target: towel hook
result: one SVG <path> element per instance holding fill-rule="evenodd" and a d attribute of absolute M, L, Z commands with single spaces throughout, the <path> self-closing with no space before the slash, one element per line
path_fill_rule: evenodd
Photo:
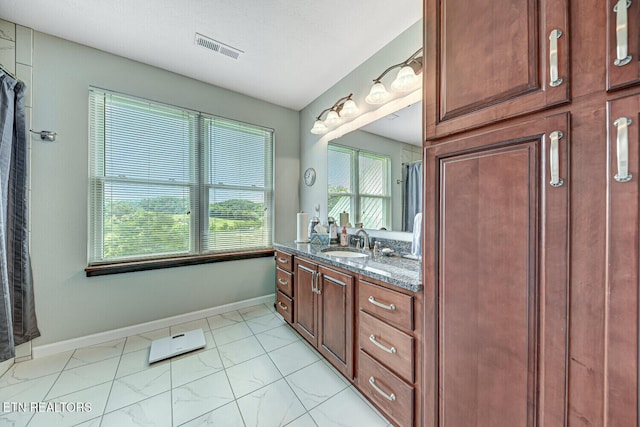
<path fill-rule="evenodd" d="M 50 142 L 54 142 L 56 138 L 57 134 L 56 132 L 52 131 L 43 130 L 41 131 L 35 131 L 31 129 L 30 128 L 30 132 L 35 134 L 39 134 L 41 139 L 44 141 Z"/>

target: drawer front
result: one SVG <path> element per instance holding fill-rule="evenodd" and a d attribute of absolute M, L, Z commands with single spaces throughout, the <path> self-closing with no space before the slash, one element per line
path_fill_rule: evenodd
<path fill-rule="evenodd" d="M 414 383 L 414 338 L 401 331 L 362 311 L 359 311 L 359 347 L 365 351 L 388 368 L 410 383 Z"/>
<path fill-rule="evenodd" d="M 359 308 L 382 319 L 391 324 L 406 331 L 413 331 L 413 297 L 361 280 L 359 283 Z"/>
<path fill-rule="evenodd" d="M 276 269 L 276 281 L 277 289 L 289 297 L 293 299 L 293 277 L 292 273 L 285 271 L 278 267 Z"/>
<path fill-rule="evenodd" d="M 294 305 L 292 299 L 288 297 L 281 292 L 277 291 L 276 294 L 276 308 L 277 312 L 281 314 L 286 321 L 291 325 L 293 321 L 293 313 Z"/>
<path fill-rule="evenodd" d="M 366 354 L 363 350 L 359 350 L 359 356 L 358 383 L 362 392 L 372 401 L 376 403 L 386 414 L 390 418 L 394 420 L 399 426 L 406 427 L 413 425 L 414 403 L 414 388 L 408 385 L 388 370 Z"/>
<path fill-rule="evenodd" d="M 276 261 L 276 265 L 282 269 L 288 272 L 293 272 L 293 256 L 284 252 L 276 251 L 275 259 Z"/>

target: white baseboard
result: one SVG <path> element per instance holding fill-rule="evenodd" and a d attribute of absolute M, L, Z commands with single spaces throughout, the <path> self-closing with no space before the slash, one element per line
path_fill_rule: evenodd
<path fill-rule="evenodd" d="M 254 298 L 211 308 L 139 324 L 86 336 L 44 345 L 37 346 L 33 346 L 32 350 L 33 358 L 39 358 L 80 348 L 148 332 L 159 329 L 164 328 L 199 319 L 264 303 L 274 303 L 275 299 L 275 294 L 271 294 Z"/>

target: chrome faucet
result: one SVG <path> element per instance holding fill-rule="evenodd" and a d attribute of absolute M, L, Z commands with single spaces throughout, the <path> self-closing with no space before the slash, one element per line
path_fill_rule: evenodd
<path fill-rule="evenodd" d="M 367 232 L 362 228 L 359 228 L 356 233 L 356 236 L 359 236 L 361 232 L 364 233 L 364 240 L 363 249 L 367 251 L 371 250 L 370 249 L 369 244 L 369 236 Z M 360 241 L 360 239 L 359 238 L 358 241 L 358 245 Z"/>

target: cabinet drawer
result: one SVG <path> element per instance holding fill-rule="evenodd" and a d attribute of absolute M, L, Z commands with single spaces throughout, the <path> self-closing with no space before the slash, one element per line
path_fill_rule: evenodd
<path fill-rule="evenodd" d="M 359 308 L 382 319 L 391 324 L 407 331 L 413 331 L 413 297 L 361 280 L 359 283 Z"/>
<path fill-rule="evenodd" d="M 410 383 L 414 383 L 414 338 L 401 331 L 362 311 L 359 311 L 359 346 L 370 355 Z"/>
<path fill-rule="evenodd" d="M 279 290 L 276 294 L 276 308 L 277 312 L 281 314 L 286 321 L 290 324 L 293 322 L 293 312 L 294 306 L 292 300 L 281 292 Z"/>
<path fill-rule="evenodd" d="M 276 269 L 276 281 L 277 289 L 286 295 L 291 298 L 293 297 L 293 277 L 292 273 L 285 271 L 278 267 Z"/>
<path fill-rule="evenodd" d="M 293 272 L 293 256 L 284 252 L 276 251 L 275 260 L 277 266 L 284 270 L 288 272 Z"/>
<path fill-rule="evenodd" d="M 383 366 L 370 357 L 361 349 L 359 353 L 358 383 L 362 392 L 371 400 L 377 404 L 382 410 L 400 426 L 404 427 L 413 425 L 414 404 L 414 388 L 408 385 Z"/>

